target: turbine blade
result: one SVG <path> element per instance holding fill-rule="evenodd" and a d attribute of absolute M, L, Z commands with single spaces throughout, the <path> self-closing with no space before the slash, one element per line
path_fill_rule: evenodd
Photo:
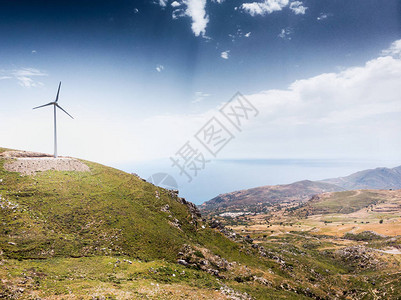
<path fill-rule="evenodd" d="M 53 104 L 53 102 L 50 102 L 50 103 L 43 105 L 33 108 L 34 109 L 40 108 L 43 107 L 48 106 Z"/>
<path fill-rule="evenodd" d="M 57 94 L 55 102 L 58 102 L 59 94 L 61 85 L 61 81 L 60 81 Z"/>
<path fill-rule="evenodd" d="M 56 103 L 55 105 L 69 116 L 73 119 L 74 119 L 71 115 L 60 106 Z"/>

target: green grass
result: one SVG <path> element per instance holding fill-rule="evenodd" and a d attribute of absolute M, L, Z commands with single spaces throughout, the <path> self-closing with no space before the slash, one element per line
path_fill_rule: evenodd
<path fill-rule="evenodd" d="M 179 265 L 169 263 L 165 261 L 158 261 L 146 262 L 135 260 L 129 262 L 121 257 L 95 256 L 96 257 L 68 258 L 55 258 L 43 260 L 5 260 L 3 263 L 3 269 L 8 269 L 8 280 L 19 281 L 25 278 L 34 289 L 40 291 L 41 296 L 46 297 L 53 295 L 63 295 L 71 293 L 75 295 L 94 295 L 97 287 L 102 286 L 109 288 L 117 287 L 124 290 L 128 287 L 138 288 L 142 286 L 149 286 L 153 283 L 166 284 L 182 284 L 193 287 L 209 290 L 219 289 L 219 285 L 215 277 L 207 273 L 189 269 Z"/>
<path fill-rule="evenodd" d="M 194 222 L 186 206 L 178 202 L 168 191 L 145 182 L 135 176 L 95 163 L 84 161 L 90 168 L 90 173 L 48 171 L 32 176 L 22 176 L 18 173 L 5 171 L 3 167 L 5 159 L 0 159 L 0 200 L 4 208 L 0 208 L 0 299 L 3 291 L 15 296 L 13 288 L 24 286 L 24 299 L 59 295 L 62 299 L 72 294 L 78 298 L 105 297 L 112 299 L 122 299 L 125 292 L 133 299 L 174 299 L 169 288 L 182 289 L 184 299 L 198 299 L 197 292 L 212 298 L 217 289 L 226 285 L 238 291 L 249 294 L 255 299 L 289 299 L 332 298 L 336 291 L 368 290 L 375 287 L 369 280 L 374 277 L 377 285 L 382 284 L 383 293 L 398 295 L 397 282 L 391 278 L 393 269 L 383 269 L 374 274 L 357 273 L 333 255 L 333 251 L 321 250 L 336 245 L 328 241 L 318 241 L 308 233 L 296 232 L 278 237 L 266 237 L 261 244 L 267 253 L 265 258 L 251 244 L 233 242 L 201 221 Z M 185 267 L 176 263 L 179 253 L 186 243 L 194 249 L 194 256 L 199 260 L 208 259 L 209 254 L 227 260 L 232 266 L 226 270 L 220 268 L 218 277 L 201 270 L 198 266 Z M 346 202 L 346 209 L 353 210 L 377 200 L 374 195 Z M 328 210 L 339 210 L 335 199 L 330 198 L 326 204 Z M 254 280 L 254 276 L 268 278 L 269 284 L 265 285 Z M 172 219 L 179 219 L 181 229 L 172 225 Z M 168 212 L 160 211 L 167 203 L 170 207 Z M 160 291 L 153 295 L 157 288 L 152 284 L 160 284 Z M 384 241 L 376 240 L 374 242 L 385 246 Z M 400 245 L 397 239 L 390 245 Z M 398 265 L 390 265 L 398 271 Z M 219 268 L 211 263 L 210 268 Z M 7 149 L 0 148 L 0 153 Z"/>
<path fill-rule="evenodd" d="M 320 214 L 339 213 L 346 214 L 354 212 L 359 210 L 370 205 L 379 203 L 381 199 L 381 195 L 373 191 L 360 191 L 359 195 L 357 191 L 347 191 L 345 192 L 337 192 L 332 194 L 327 198 L 322 199 L 318 202 L 310 204 L 314 214 Z"/>
<path fill-rule="evenodd" d="M 7 172 L 2 167 L 4 160 L 0 160 L 0 194 L 2 198 L 18 205 L 18 209 L 0 210 L 0 246 L 9 258 L 43 258 L 57 256 L 69 256 L 74 257 L 104 254 L 124 254 L 144 259 L 164 259 L 174 260 L 181 246 L 196 234 L 196 228 L 188 222 L 191 217 L 186 207 L 176 201 L 166 191 L 127 173 L 93 163 L 85 162 L 91 168 L 91 172 L 67 172 L 49 171 L 40 173 L 35 176 L 21 176 L 17 173 Z M 178 219 L 182 225 L 182 231 L 169 224 L 171 218 L 168 213 L 161 212 L 160 207 L 169 204 L 172 217 Z M 155 196 L 156 190 L 160 195 L 160 199 Z M 53 253 L 43 253 L 44 249 Z M 16 242 L 15 246 L 8 244 Z"/>

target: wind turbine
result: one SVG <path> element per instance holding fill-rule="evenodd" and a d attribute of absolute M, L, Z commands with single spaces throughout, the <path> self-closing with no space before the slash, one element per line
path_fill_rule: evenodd
<path fill-rule="evenodd" d="M 61 81 L 60 81 L 57 94 L 55 101 L 51 102 L 47 104 L 43 105 L 33 108 L 34 109 L 42 108 L 43 107 L 53 105 L 54 109 L 54 158 L 57 158 L 57 136 L 56 117 L 56 108 L 58 108 L 60 109 L 73 119 L 74 119 L 71 115 L 60 106 L 59 107 L 58 101 L 61 84 Z"/>

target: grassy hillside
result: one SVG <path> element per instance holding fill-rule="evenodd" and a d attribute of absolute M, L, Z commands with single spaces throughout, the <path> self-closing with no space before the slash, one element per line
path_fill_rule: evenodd
<path fill-rule="evenodd" d="M 294 235 L 287 235 L 280 238 L 265 239 L 255 244 L 251 239 L 235 235 L 228 229 L 209 225 L 197 217 L 192 206 L 170 191 L 154 186 L 133 175 L 84 160 L 91 172 L 59 171 L 47 171 L 27 176 L 7 171 L 3 167 L 5 162 L 11 159 L 0 158 L 0 299 L 222 299 L 332 299 L 346 293 L 356 300 L 358 294 L 375 289 L 372 279 L 377 283 L 388 282 L 376 293 L 380 295 L 401 296 L 393 278 L 393 268 L 399 269 L 399 262 L 384 254 L 385 265 L 375 265 L 376 272 L 372 274 L 372 269 L 362 270 L 352 261 L 343 263 L 344 256 L 327 249 L 323 251 L 305 247 L 305 238 Z M 0 149 L 0 153 L 8 149 Z"/>
<path fill-rule="evenodd" d="M 177 197 L 134 176 L 114 169 L 86 161 L 92 172 L 65 172 L 51 171 L 40 173 L 35 176 L 21 176 L 17 173 L 6 172 L 3 168 L 4 160 L 0 160 L 0 193 L 2 200 L 8 202 L 9 210 L 1 209 L 0 236 L 0 247 L 6 256 L 16 258 L 44 258 L 58 256 L 70 256 L 75 257 L 104 254 L 123 254 L 145 259 L 153 259 L 164 258 L 172 261 L 183 244 L 194 236 L 197 227 L 190 223 L 192 217 L 185 206 L 176 201 Z M 176 218 L 181 225 L 181 230 L 171 225 Z M 161 208 L 168 204 L 170 213 L 161 212 Z"/>
<path fill-rule="evenodd" d="M 298 213 L 310 215 L 327 214 L 349 214 L 364 210 L 370 214 L 387 211 L 390 212 L 399 210 L 401 204 L 400 191 L 398 190 L 357 190 L 353 191 L 326 193 L 315 196 L 303 206 L 294 211 Z"/>
<path fill-rule="evenodd" d="M 318 195 L 311 200 L 308 204 L 308 208 L 312 209 L 312 214 L 344 213 L 345 214 L 355 212 L 363 208 L 367 207 L 371 205 L 375 205 L 383 201 L 384 201 L 383 192 L 379 191 L 369 190 L 358 190 L 354 191 L 347 191 L 341 192 L 329 193 Z"/>

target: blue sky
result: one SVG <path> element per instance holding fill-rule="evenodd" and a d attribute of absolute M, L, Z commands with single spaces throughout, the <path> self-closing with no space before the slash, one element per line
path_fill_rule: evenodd
<path fill-rule="evenodd" d="M 262 176 L 268 171 L 259 165 L 240 163 L 227 167 L 227 163 L 215 163 L 228 159 L 232 163 L 237 160 L 280 159 L 310 159 L 358 161 L 353 168 L 341 169 L 343 173 L 364 167 L 401 162 L 400 146 L 401 78 L 401 1 L 343 1 L 337 0 L 301 1 L 278 0 L 252 1 L 220 0 L 96 1 L 0 1 L 0 146 L 46 152 L 52 152 L 52 117 L 50 109 L 32 111 L 32 107 L 49 102 L 55 97 L 58 82 L 62 81 L 60 103 L 75 119 L 59 115 L 59 154 L 84 158 L 119 167 L 146 177 L 157 171 L 169 172 L 180 182 L 184 195 L 190 200 L 200 203 L 216 193 L 264 184 L 276 184 L 304 178 L 300 172 L 288 171 L 287 176 Z M 212 161 L 190 184 L 171 166 L 169 158 L 199 130 L 238 91 L 257 107 L 259 114 L 248 122 L 241 132 L 233 131 L 235 137 L 217 156 L 206 157 Z M 245 175 L 231 178 L 234 169 Z M 332 176 L 345 175 L 337 168 Z M 366 165 L 360 164 L 360 160 L 370 161 Z M 213 182 L 216 186 L 207 190 Z"/>

